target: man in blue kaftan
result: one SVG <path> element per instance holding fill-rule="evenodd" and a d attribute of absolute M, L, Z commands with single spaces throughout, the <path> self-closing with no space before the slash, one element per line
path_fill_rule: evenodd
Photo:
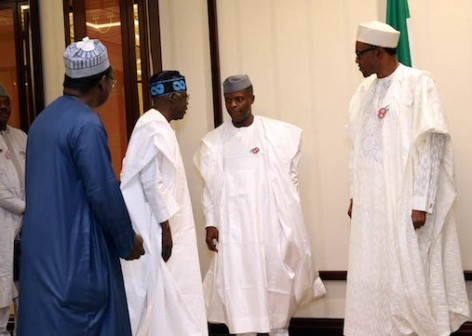
<path fill-rule="evenodd" d="M 103 104 L 107 99 L 115 83 L 105 47 L 99 41 L 86 38 L 68 46 L 64 54 L 66 73 L 64 84 L 64 95 L 53 102 L 36 118 L 29 132 L 26 160 L 26 207 L 22 238 L 21 280 L 19 289 L 24 292 L 20 305 L 18 334 L 22 336 L 84 335 L 129 336 L 131 331 L 120 263 L 120 258 L 137 259 L 144 253 L 141 237 L 134 232 L 118 183 L 111 166 L 106 132 L 100 118 L 93 109 Z"/>

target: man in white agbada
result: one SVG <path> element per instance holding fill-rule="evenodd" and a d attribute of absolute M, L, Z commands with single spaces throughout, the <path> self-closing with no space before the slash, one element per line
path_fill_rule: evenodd
<path fill-rule="evenodd" d="M 296 126 L 280 121 L 253 115 L 251 109 L 254 99 L 252 84 L 246 74 L 228 77 L 223 84 L 225 103 L 231 119 L 205 136 L 195 156 L 194 161 L 204 180 L 202 203 L 206 221 L 206 240 L 209 250 L 216 252 L 204 281 L 205 300 L 209 322 L 226 323 L 230 332 L 240 335 L 255 335 L 260 332 L 272 335 L 288 335 L 288 328 L 291 316 L 299 305 L 312 301 L 324 295 L 325 289 L 315 268 L 302 214 L 297 184 L 297 167 L 300 155 L 301 130 Z"/>
<path fill-rule="evenodd" d="M 20 130 L 7 125 L 9 119 L 11 114 L 11 104 L 9 95 L 3 85 L 0 84 L 0 335 L 10 335 L 7 326 L 10 314 L 10 305 L 14 300 L 16 308 L 18 292 L 14 280 L 13 272 L 14 250 L 14 241 L 18 234 L 20 229 L 25 208 L 24 186 L 25 154 L 27 136 L 24 132 Z"/>
<path fill-rule="evenodd" d="M 349 128 L 353 143 L 350 167 L 351 171 L 351 203 L 348 213 L 351 217 L 351 229 L 344 334 L 349 336 L 408 335 L 430 336 L 449 335 L 468 319 L 469 311 L 455 222 L 451 209 L 456 194 L 454 180 L 454 164 L 450 139 L 437 87 L 430 74 L 399 64 L 395 54 L 400 33 L 388 25 L 377 21 L 359 25 L 356 46 L 356 62 L 365 78 L 351 100 Z"/>
<path fill-rule="evenodd" d="M 178 71 L 162 71 L 150 78 L 150 90 L 156 109 L 150 109 L 137 121 L 130 140 L 124 161 L 121 179 L 121 187 L 135 230 L 143 236 L 146 254 L 137 261 L 127 261 L 122 263 L 123 272 L 133 335 L 144 336 L 164 335 L 169 336 L 187 336 L 208 335 L 194 221 L 185 172 L 178 143 L 169 121 L 183 119 L 188 103 L 187 89 L 185 79 Z"/>

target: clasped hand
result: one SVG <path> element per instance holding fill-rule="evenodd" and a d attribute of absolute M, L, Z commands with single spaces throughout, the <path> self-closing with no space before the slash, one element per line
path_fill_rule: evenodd
<path fill-rule="evenodd" d="M 133 260 L 138 259 L 143 255 L 145 254 L 143 243 L 143 239 L 141 235 L 137 234 L 135 236 L 133 249 L 132 250 L 130 254 L 126 259 L 127 260 Z"/>

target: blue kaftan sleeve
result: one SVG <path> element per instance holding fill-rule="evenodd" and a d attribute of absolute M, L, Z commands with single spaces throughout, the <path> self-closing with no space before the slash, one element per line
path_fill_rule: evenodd
<path fill-rule="evenodd" d="M 72 140 L 72 152 L 74 156 L 74 161 L 81 176 L 82 183 L 85 189 L 90 206 L 97 221 L 101 226 L 106 235 L 113 243 L 119 256 L 124 259 L 129 256 L 133 248 L 135 235 L 127 209 L 119 187 L 117 179 L 112 169 L 109 149 L 107 143 L 107 135 L 102 123 L 98 118 L 87 121 L 80 129 L 76 138 Z"/>

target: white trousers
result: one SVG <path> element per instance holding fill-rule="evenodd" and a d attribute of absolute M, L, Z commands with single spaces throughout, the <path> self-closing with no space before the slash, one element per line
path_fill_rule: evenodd
<path fill-rule="evenodd" d="M 8 306 L 0 308 L 0 336 L 10 336 L 10 332 L 7 329 L 7 327 L 10 315 L 10 307 Z M 16 335 L 16 327 L 17 323 L 16 318 L 18 310 L 18 298 L 14 298 L 14 304 L 15 324 L 15 329 L 13 335 Z"/>
<path fill-rule="evenodd" d="M 10 336 L 10 334 L 7 330 L 7 326 L 9 319 L 10 314 L 10 310 L 9 307 L 3 307 L 1 308 L 0 309 L 0 335 L 2 336 L 6 335 Z"/>

